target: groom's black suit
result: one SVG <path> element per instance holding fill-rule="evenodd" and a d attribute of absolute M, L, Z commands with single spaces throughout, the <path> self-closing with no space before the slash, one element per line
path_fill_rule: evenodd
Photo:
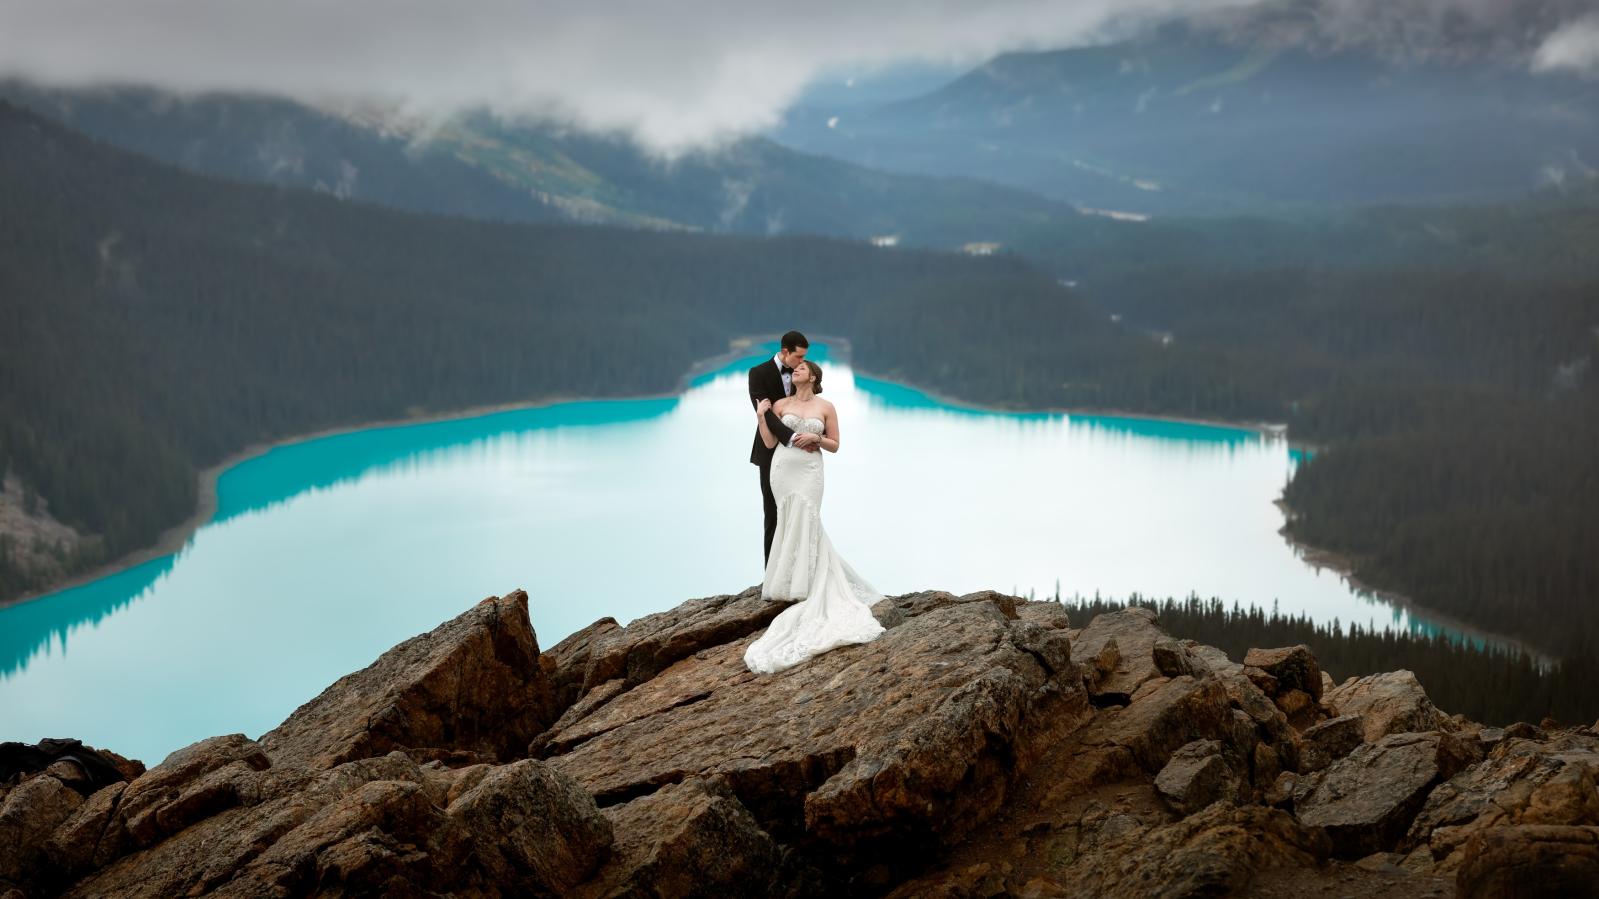
<path fill-rule="evenodd" d="M 763 499 L 764 525 L 764 559 L 769 558 L 776 524 L 776 506 L 770 483 L 770 469 L 775 450 L 765 447 L 757 428 L 750 461 L 759 467 L 760 483 Z M 753 409 L 763 398 L 774 403 L 786 396 L 781 372 L 775 359 L 770 359 L 749 369 L 749 392 Z M 783 423 L 774 412 L 768 411 L 765 417 L 769 429 L 781 445 L 788 444 L 794 432 Z"/>

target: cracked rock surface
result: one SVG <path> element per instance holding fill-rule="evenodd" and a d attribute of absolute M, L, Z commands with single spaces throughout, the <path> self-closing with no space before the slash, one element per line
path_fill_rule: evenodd
<path fill-rule="evenodd" d="M 1525 725 L 1487 729 L 1436 710 L 1409 671 L 1350 678 L 1335 686 L 1306 646 L 1256 648 L 1243 660 L 1164 632 L 1153 613 L 1137 608 L 1070 625 L 1062 607 L 987 591 L 960 596 L 935 590 L 884 599 L 872 610 L 887 630 L 874 642 L 836 649 L 771 677 L 745 671 L 741 655 L 783 607 L 750 591 L 695 600 L 622 626 L 605 618 L 541 652 L 520 591 L 486 600 L 335 683 L 261 738 L 225 734 L 185 747 L 151 768 L 68 740 L 8 745 L 0 785 L 0 899 L 52 897 L 529 896 L 1097 896 L 1349 897 L 1594 895 L 1599 864 L 1599 731 Z"/>

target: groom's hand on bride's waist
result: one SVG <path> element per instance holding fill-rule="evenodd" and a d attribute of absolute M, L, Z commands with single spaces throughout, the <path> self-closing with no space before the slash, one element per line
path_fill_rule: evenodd
<path fill-rule="evenodd" d="M 793 447 L 809 451 L 819 451 L 821 439 L 817 435 L 808 433 L 800 433 L 795 435 L 792 442 Z"/>

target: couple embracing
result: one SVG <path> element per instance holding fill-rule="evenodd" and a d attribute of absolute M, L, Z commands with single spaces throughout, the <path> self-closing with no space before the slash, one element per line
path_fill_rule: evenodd
<path fill-rule="evenodd" d="M 782 336 L 778 354 L 749 370 L 750 397 L 758 423 L 750 461 L 759 467 L 764 510 L 766 567 L 762 595 L 769 600 L 799 600 L 776 617 L 763 635 L 746 650 L 745 663 L 751 671 L 771 674 L 838 646 L 871 641 L 884 630 L 870 610 L 880 597 L 835 551 L 819 521 L 824 483 L 822 455 L 840 450 L 838 414 L 832 403 L 822 397 L 822 369 L 807 358 L 808 340 L 796 330 Z"/>

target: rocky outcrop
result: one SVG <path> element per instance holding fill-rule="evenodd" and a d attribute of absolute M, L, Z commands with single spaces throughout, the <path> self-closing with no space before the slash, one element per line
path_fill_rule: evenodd
<path fill-rule="evenodd" d="M 1169 637 L 1155 625 L 1155 613 L 1147 609 L 1135 607 L 1125 610 L 1099 615 L 1084 628 L 1074 643 L 1072 661 L 1084 668 L 1090 692 L 1097 705 L 1126 704 L 1135 691 L 1146 682 L 1165 676 L 1156 661 L 1155 645 Z"/>
<path fill-rule="evenodd" d="M 516 591 L 504 597 L 486 599 L 461 616 L 389 650 L 369 667 L 339 680 L 260 739 L 262 748 L 276 760 L 323 768 L 400 749 L 444 747 L 468 757 L 504 761 L 520 757 L 529 741 L 553 722 L 559 713 L 551 679 L 540 664 L 538 645 L 528 617 L 526 592 Z"/>
<path fill-rule="evenodd" d="M 596 878 L 574 894 L 574 899 L 648 895 L 683 896 L 767 897 L 783 891 L 794 880 L 806 877 L 803 871 L 785 870 L 784 853 L 722 780 L 692 778 L 604 811 L 617 838 L 609 859 Z"/>
<path fill-rule="evenodd" d="M 1191 814 L 1215 802 L 1236 800 L 1239 789 L 1239 781 L 1234 765 L 1225 757 L 1222 742 L 1213 740 L 1200 740 L 1189 743 L 1177 750 L 1155 778 L 1155 786 L 1163 798 L 1181 815 Z"/>
<path fill-rule="evenodd" d="M 1467 768 L 1433 790 L 1411 827 L 1408 844 L 1425 849 L 1440 871 L 1452 871 L 1468 856 L 1460 850 L 1471 838 L 1482 831 L 1525 825 L 1572 825 L 1599 824 L 1599 735 L 1568 731 L 1542 741 L 1512 738 L 1498 743 L 1483 763 Z"/>
<path fill-rule="evenodd" d="M 1408 669 L 1356 678 L 1351 678 L 1323 694 L 1323 701 L 1339 715 L 1361 715 L 1363 720 L 1364 737 L 1367 742 L 1374 742 L 1390 734 L 1454 729 L 1452 721 L 1434 706 L 1413 673 Z"/>
<path fill-rule="evenodd" d="M 1334 762 L 1346 756 L 1364 742 L 1364 718 L 1360 715 L 1344 715 L 1312 725 L 1302 732 L 1301 771 L 1312 772 L 1322 770 Z"/>
<path fill-rule="evenodd" d="M 1457 879 L 1461 899 L 1599 899 L 1599 826 L 1528 825 L 1488 829 L 1474 834 L 1464 849 L 1465 862 Z"/>
<path fill-rule="evenodd" d="M 1395 848 L 1434 786 L 1458 773 L 1474 761 L 1472 744 L 1447 733 L 1394 734 L 1361 746 L 1323 772 L 1301 779 L 1294 792 L 1295 815 L 1304 823 L 1325 830 L 1336 853 L 1349 859 Z"/>
<path fill-rule="evenodd" d="M 629 687 L 648 680 L 674 663 L 699 651 L 743 637 L 765 627 L 789 603 L 768 601 L 761 598 L 759 588 L 751 588 L 736 596 L 728 595 L 690 601 L 668 611 L 641 617 L 622 629 L 610 629 L 594 638 L 584 660 L 583 692 L 612 679 L 620 679 Z"/>
<path fill-rule="evenodd" d="M 7 883 L 28 884 L 48 880 L 48 844 L 57 828 L 66 822 L 84 801 L 80 795 L 54 777 L 46 775 L 36 777 L 24 782 L 7 793 L 0 808 L 0 887 Z"/>
<path fill-rule="evenodd" d="M 1442 715 L 1407 671 L 1350 680 L 1333 688 L 1305 647 L 1255 650 L 1238 662 L 1212 647 L 1171 638 L 1145 609 L 1103 615 L 1073 631 L 1060 605 L 985 592 L 962 596 L 934 591 L 887 598 L 872 610 L 887 629 L 875 642 L 837 649 L 771 677 L 745 671 L 741 655 L 783 606 L 749 592 L 692 601 L 623 626 L 604 618 L 541 653 L 520 592 L 485 601 L 335 684 L 259 740 L 229 734 L 184 747 L 150 770 L 64 758 L 98 752 L 69 741 L 12 753 L 29 759 L 0 784 L 0 897 L 339 896 L 945 896 L 1450 895 L 1582 895 L 1594 882 L 1599 825 L 1599 733 L 1544 724 L 1492 729 Z"/>
<path fill-rule="evenodd" d="M 22 778 L 41 771 L 51 770 L 52 775 L 85 797 L 102 787 L 136 778 L 146 770 L 142 763 L 127 759 L 113 752 L 88 746 L 75 739 L 46 739 L 35 745 L 13 742 L 0 743 L 0 785 L 19 782 Z"/>
<path fill-rule="evenodd" d="M 931 603 L 868 644 L 838 649 L 773 677 L 759 677 L 744 669 L 743 654 L 754 634 L 687 657 L 548 735 L 545 752 L 551 764 L 585 785 L 603 805 L 624 801 L 691 777 L 723 779 L 765 828 L 778 835 L 823 844 L 839 856 L 866 852 L 879 841 L 933 845 L 955 839 L 1002 804 L 1009 781 L 1090 714 L 1064 631 L 1006 617 L 1001 603 Z"/>
<path fill-rule="evenodd" d="M 1258 669 L 1272 678 L 1276 686 L 1273 695 L 1290 690 L 1298 690 L 1307 694 L 1313 701 L 1321 701 L 1323 692 L 1323 686 L 1320 667 L 1307 646 L 1298 645 L 1292 647 L 1269 649 L 1251 649 L 1245 656 L 1243 663 L 1244 667 Z"/>

